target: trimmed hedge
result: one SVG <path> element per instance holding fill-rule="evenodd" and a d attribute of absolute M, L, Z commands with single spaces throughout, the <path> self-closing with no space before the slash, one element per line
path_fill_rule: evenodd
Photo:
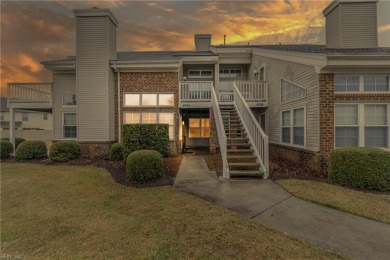
<path fill-rule="evenodd" d="M 19 145 L 20 144 L 25 141 L 27 141 L 23 138 L 15 137 L 15 147 L 16 149 Z M 8 137 L 4 137 L 6 138 L 1 138 L 1 140 L 5 140 L 10 141 L 10 138 Z"/>
<path fill-rule="evenodd" d="M 81 154 L 81 147 L 79 143 L 75 141 L 60 141 L 62 142 L 57 142 L 52 145 L 50 149 L 49 155 L 49 159 L 53 162 L 67 162 L 79 158 Z"/>
<path fill-rule="evenodd" d="M 160 179 L 163 175 L 163 161 L 162 156 L 159 152 L 152 150 L 140 150 L 132 153 L 127 157 L 126 164 L 126 177 L 130 182 L 145 183 L 155 181 Z"/>
<path fill-rule="evenodd" d="M 31 140 L 33 141 L 26 141 L 20 144 L 16 150 L 15 155 L 15 159 L 18 160 L 25 160 L 38 159 L 43 158 L 47 156 L 47 148 L 45 142 L 41 141 L 37 141 Z"/>
<path fill-rule="evenodd" d="M 13 146 L 11 142 L 2 139 L 1 141 L 0 139 L 0 147 L 1 159 L 9 158 L 10 156 L 13 152 Z"/>
<path fill-rule="evenodd" d="M 124 159 L 123 154 L 123 144 L 121 143 L 116 143 L 111 145 L 109 156 L 110 160 L 122 160 Z"/>
<path fill-rule="evenodd" d="M 356 147 L 352 148 L 342 148 L 334 150 L 330 155 L 328 171 L 330 179 L 342 185 L 353 187 L 379 190 L 383 191 L 390 190 L 390 152 L 381 149 L 373 148 Z"/>
<path fill-rule="evenodd" d="M 128 124 L 126 125 L 122 125 L 122 132 L 123 154 L 124 158 L 127 158 L 129 154 L 135 151 L 140 150 L 154 150 L 159 152 L 163 156 L 169 156 L 169 132 L 168 134 L 169 124 Z"/>

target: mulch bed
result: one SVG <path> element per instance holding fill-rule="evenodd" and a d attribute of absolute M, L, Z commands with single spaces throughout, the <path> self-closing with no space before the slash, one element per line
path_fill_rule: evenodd
<path fill-rule="evenodd" d="M 269 158 L 270 175 L 270 179 L 274 180 L 294 178 L 294 179 L 311 180 L 319 180 L 327 182 L 328 181 L 326 171 L 314 170 L 310 168 L 302 166 L 302 164 L 298 164 L 285 159 L 275 158 Z"/>
<path fill-rule="evenodd" d="M 204 154 L 203 156 L 210 171 L 214 171 L 216 172 L 218 177 L 221 176 L 222 176 L 222 172 L 223 166 L 221 154 Z"/>
<path fill-rule="evenodd" d="M 143 184 L 133 183 L 129 182 L 126 178 L 126 172 L 124 163 L 121 161 L 114 161 L 102 158 L 83 158 L 75 160 L 70 162 L 64 163 L 54 163 L 47 159 L 32 160 L 23 162 L 28 163 L 34 163 L 44 165 L 57 165 L 80 166 L 93 166 L 105 169 L 109 172 L 114 180 L 118 183 L 123 185 L 142 188 L 143 187 L 166 186 L 172 186 L 174 182 L 177 173 L 182 159 L 181 155 L 178 156 L 170 157 L 163 158 L 164 164 L 164 170 L 163 177 L 159 180 L 155 182 Z M 24 163 L 22 162 L 18 162 L 12 159 L 5 159 L 1 162 L 8 163 Z"/>

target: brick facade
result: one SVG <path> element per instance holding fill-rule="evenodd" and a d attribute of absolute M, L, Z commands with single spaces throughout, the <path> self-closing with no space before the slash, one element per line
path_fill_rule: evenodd
<path fill-rule="evenodd" d="M 179 102 L 178 89 L 178 72 L 120 72 L 120 111 L 121 121 L 123 124 L 123 112 L 170 112 L 174 113 L 174 140 L 170 142 L 171 154 L 176 154 L 180 152 L 179 131 L 180 124 L 179 119 L 179 113 L 178 106 Z M 123 98 L 125 93 L 132 93 L 130 92 L 143 93 L 173 93 L 175 98 L 173 107 L 150 107 L 146 108 L 138 107 L 123 107 L 124 102 Z M 116 73 L 115 78 L 115 132 L 116 140 L 118 140 L 118 106 L 117 93 L 118 79 Z"/>
<path fill-rule="evenodd" d="M 319 90 L 320 120 L 320 155 L 321 153 L 320 165 L 323 170 L 327 169 L 328 161 L 330 153 L 334 148 L 334 104 L 335 100 L 334 89 L 334 74 L 328 73 L 323 73 L 319 75 Z"/>
<path fill-rule="evenodd" d="M 210 144 L 210 148 L 209 146 L 210 153 L 217 153 L 217 141 L 218 136 L 217 135 L 217 131 L 216 124 L 214 116 L 213 108 L 210 108 L 209 111 L 209 116 L 210 134 L 210 138 L 209 140 Z"/>

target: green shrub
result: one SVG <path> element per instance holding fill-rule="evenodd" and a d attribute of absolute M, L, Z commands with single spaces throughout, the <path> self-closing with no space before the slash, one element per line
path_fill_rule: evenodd
<path fill-rule="evenodd" d="M 159 152 L 152 150 L 140 150 L 132 153 L 127 157 L 126 164 L 126 176 L 129 181 L 141 183 L 151 182 L 160 179 L 163 175 L 163 160 L 161 155 Z"/>
<path fill-rule="evenodd" d="M 16 137 L 15 140 L 15 147 L 16 149 L 19 145 L 20 144 L 25 141 L 27 141 L 23 138 Z M 10 141 L 10 138 L 6 137 L 7 138 L 3 138 L 0 140 L 5 140 Z"/>
<path fill-rule="evenodd" d="M 386 190 L 390 190 L 390 152 L 375 148 L 354 147 L 356 148 L 343 148 L 334 150 L 330 155 L 328 172 L 330 179 L 342 185 L 359 188 L 373 189 L 385 191 Z"/>
<path fill-rule="evenodd" d="M 10 156 L 13 152 L 13 147 L 12 143 L 6 140 L 0 140 L 0 147 L 1 159 L 9 158 Z"/>
<path fill-rule="evenodd" d="M 109 158 L 112 160 L 122 160 L 124 159 L 123 154 L 123 144 L 121 143 L 115 143 L 114 145 L 113 143 L 110 149 Z"/>
<path fill-rule="evenodd" d="M 122 132 L 123 154 L 124 158 L 126 159 L 128 155 L 135 151 L 140 150 L 154 150 L 158 151 L 161 155 L 165 156 L 169 156 L 169 135 L 168 131 L 169 127 L 168 124 L 131 124 L 127 125 L 122 125 Z"/>
<path fill-rule="evenodd" d="M 15 159 L 18 160 L 27 160 L 43 158 L 47 156 L 47 148 L 45 142 L 41 141 L 36 141 L 32 140 L 34 141 L 26 141 L 20 144 L 16 150 L 15 155 Z"/>
<path fill-rule="evenodd" d="M 49 155 L 49 159 L 53 162 L 66 162 L 79 158 L 81 153 L 81 148 L 79 143 L 75 141 L 60 141 L 62 142 L 57 142 L 52 145 L 50 149 Z"/>

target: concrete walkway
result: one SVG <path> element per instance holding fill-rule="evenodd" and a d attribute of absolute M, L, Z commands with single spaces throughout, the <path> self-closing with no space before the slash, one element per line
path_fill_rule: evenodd
<path fill-rule="evenodd" d="M 219 180 L 214 172 L 209 172 L 203 156 L 184 156 L 174 185 L 178 189 L 205 199 L 217 205 L 224 207 L 274 228 L 283 231 L 299 238 L 313 242 L 322 247 L 351 257 L 355 259 L 390 259 L 390 225 L 370 220 L 346 213 L 321 206 L 295 198 L 283 189 L 270 180 Z"/>

